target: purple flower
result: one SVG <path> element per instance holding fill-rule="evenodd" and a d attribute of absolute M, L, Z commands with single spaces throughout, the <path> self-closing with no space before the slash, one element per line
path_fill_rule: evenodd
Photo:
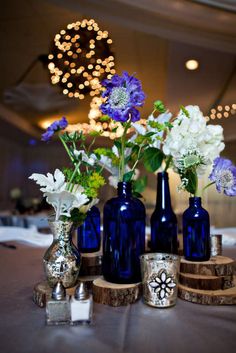
<path fill-rule="evenodd" d="M 209 177 L 210 180 L 216 183 L 216 188 L 218 192 L 222 192 L 223 191 L 225 195 L 230 196 L 236 196 L 236 168 L 232 163 L 230 160 L 218 157 L 214 160 L 213 168 L 211 173 Z"/>
<path fill-rule="evenodd" d="M 51 139 L 55 132 L 65 129 L 68 125 L 68 122 L 66 118 L 64 117 L 63 117 L 59 120 L 55 121 L 49 126 L 44 134 L 42 134 L 42 141 L 48 142 Z"/>
<path fill-rule="evenodd" d="M 144 103 L 145 95 L 142 89 L 141 83 L 138 79 L 133 76 L 129 76 L 127 72 L 123 72 L 122 76 L 114 75 L 111 80 L 103 80 L 102 85 L 107 89 L 103 92 L 102 96 L 108 99 L 100 107 L 102 113 L 109 116 L 114 120 L 121 122 L 126 122 L 130 117 L 132 122 L 138 121 L 140 118 L 140 113 L 135 107 L 141 107 Z"/>

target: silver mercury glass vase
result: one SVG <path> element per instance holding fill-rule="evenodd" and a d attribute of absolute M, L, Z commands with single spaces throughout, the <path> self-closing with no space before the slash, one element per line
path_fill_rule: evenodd
<path fill-rule="evenodd" d="M 44 268 L 47 280 L 51 288 L 58 282 L 59 278 L 65 288 L 69 288 L 75 286 L 78 278 L 81 262 L 81 258 L 80 254 L 78 250 L 72 242 L 72 238 L 73 222 L 65 221 L 49 221 L 49 225 L 53 235 L 53 241 L 51 245 L 46 252 L 43 258 Z"/>

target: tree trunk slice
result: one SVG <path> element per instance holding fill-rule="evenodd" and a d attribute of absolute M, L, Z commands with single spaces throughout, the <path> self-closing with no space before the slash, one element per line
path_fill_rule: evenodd
<path fill-rule="evenodd" d="M 234 287 L 233 277 L 232 275 L 226 276 L 210 276 L 194 274 L 188 274 L 180 273 L 179 276 L 179 283 L 183 285 L 184 286 L 191 288 L 205 290 L 219 290 L 219 289 L 223 290 Z"/>
<path fill-rule="evenodd" d="M 213 290 L 215 291 L 207 290 L 201 290 L 197 289 L 189 288 L 180 284 L 179 283 L 178 290 L 178 295 L 181 299 L 194 303 L 208 305 L 236 305 L 236 288 L 235 286 L 229 289 L 223 290 Z M 236 280 L 236 276 L 234 279 L 234 284 L 236 284 L 235 282 Z"/>
<path fill-rule="evenodd" d="M 80 276 L 90 276 L 101 275 L 102 273 L 102 251 L 97 251 L 99 252 L 91 253 L 82 253 L 81 255 L 82 261 L 80 271 Z"/>
<path fill-rule="evenodd" d="M 183 273 L 197 274 L 209 276 L 228 276 L 233 275 L 234 271 L 235 261 L 232 259 L 227 257 L 221 256 L 214 256 L 216 257 L 212 257 L 209 261 L 200 262 L 196 262 L 188 261 L 182 258 L 181 260 L 180 267 L 180 272 Z"/>
<path fill-rule="evenodd" d="M 103 278 L 99 278 L 94 281 L 92 291 L 93 289 L 93 300 L 97 303 L 99 303 L 115 307 L 128 305 L 134 303 L 140 298 L 141 294 L 141 283 L 129 284 L 116 284 L 108 282 Z"/>

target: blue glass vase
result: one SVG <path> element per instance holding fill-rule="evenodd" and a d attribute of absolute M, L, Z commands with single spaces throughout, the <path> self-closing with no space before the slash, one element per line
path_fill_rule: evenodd
<path fill-rule="evenodd" d="M 183 231 L 184 251 L 184 255 L 186 260 L 193 261 L 205 261 L 209 260 L 210 256 L 210 226 L 209 215 L 207 211 L 201 206 L 201 197 L 191 197 L 189 200 L 189 207 L 183 214 Z"/>
<path fill-rule="evenodd" d="M 102 266 L 104 278 L 110 282 L 123 284 L 141 282 L 140 263 L 139 256 L 145 252 L 145 208 L 143 204 L 139 199 L 132 197 L 132 187 L 130 182 L 118 182 L 118 197 L 113 198 L 106 203 L 104 207 L 104 227 L 103 250 L 103 261 Z"/>
<path fill-rule="evenodd" d="M 156 207 L 151 217 L 151 251 L 154 252 L 169 253 L 178 254 L 177 226 L 177 219 L 175 214 L 172 209 L 168 177 L 168 172 L 161 172 L 157 174 L 157 192 Z"/>
<path fill-rule="evenodd" d="M 77 228 L 77 246 L 81 253 L 89 253 L 96 252 L 100 250 L 101 239 L 100 226 L 100 213 L 99 209 L 95 206 L 93 206 L 87 214 L 87 216 L 85 220 L 81 226 Z"/>

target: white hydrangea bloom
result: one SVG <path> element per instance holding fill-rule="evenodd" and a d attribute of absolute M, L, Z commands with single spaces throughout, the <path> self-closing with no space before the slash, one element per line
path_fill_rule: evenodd
<path fill-rule="evenodd" d="M 198 166 L 198 174 L 203 174 L 208 166 L 212 164 L 214 159 L 217 157 L 224 148 L 223 137 L 223 130 L 221 126 L 217 125 L 207 125 L 206 120 L 198 106 L 186 106 L 185 109 L 189 112 L 189 117 L 186 116 L 182 110 L 181 110 L 172 124 L 173 126 L 164 143 L 163 148 L 163 152 L 167 155 L 172 155 L 174 162 L 187 155 L 190 150 L 195 150 L 203 157 L 205 165 Z"/>

